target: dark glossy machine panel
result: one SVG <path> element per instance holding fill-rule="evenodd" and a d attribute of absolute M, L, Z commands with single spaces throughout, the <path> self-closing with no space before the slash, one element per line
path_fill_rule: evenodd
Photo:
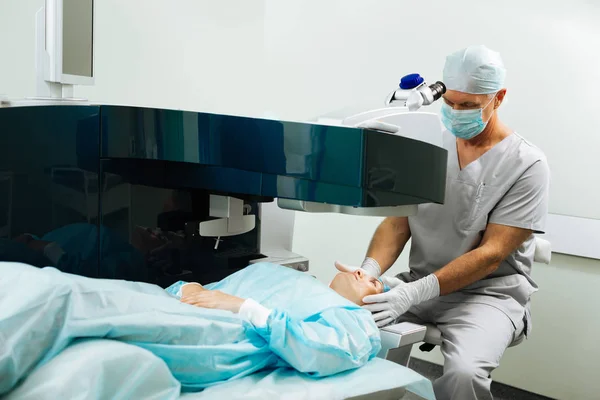
<path fill-rule="evenodd" d="M 250 260 L 262 257 L 259 252 L 260 220 L 258 203 L 250 196 L 246 196 L 247 214 L 253 214 L 257 220 L 255 229 L 245 234 L 222 238 L 198 236 L 198 222 L 209 220 L 209 192 L 204 190 L 181 188 L 171 188 L 128 182 L 120 176 L 110 172 L 105 172 L 102 161 L 101 216 L 101 227 L 111 233 L 100 240 L 105 245 L 102 250 L 101 261 L 104 270 L 111 274 L 115 271 L 139 281 L 153 282 L 165 287 L 179 280 L 207 283 L 219 280 L 248 265 Z M 120 237 L 125 239 L 125 247 L 120 244 Z"/>
<path fill-rule="evenodd" d="M 186 164 L 188 175 L 172 175 L 170 165 L 177 164 L 142 160 L 100 160 L 100 106 L 74 106 L 0 108 L 0 261 L 16 261 L 40 267 L 52 266 L 66 272 L 92 277 L 146 281 L 166 286 L 180 279 L 192 280 L 205 283 L 218 280 L 247 265 L 250 259 L 259 258 L 260 224 L 257 201 L 271 201 L 267 198 L 249 196 L 254 192 L 259 193 L 260 180 L 257 174 L 237 170 L 221 171 L 216 176 L 209 170 L 189 168 L 192 164 Z M 208 191 L 186 186 L 186 180 L 200 179 L 219 190 L 221 183 L 218 177 L 239 182 L 237 186 L 248 193 L 245 197 L 249 213 L 257 215 L 257 226 L 252 232 L 228 238 L 203 238 L 185 232 L 186 224 L 208 219 Z M 114 171 L 135 171 L 140 175 L 114 173 Z"/>
<path fill-rule="evenodd" d="M 63 270 L 93 276 L 99 276 L 98 251 L 98 223 L 99 107 L 50 107 L 34 107 L 0 108 L 0 260 L 5 261 L 16 261 L 38 266 L 55 266 Z M 52 242 L 60 244 L 47 247 Z"/>
<path fill-rule="evenodd" d="M 166 286 L 178 280 L 193 280 L 203 283 L 218 280 L 247 265 L 251 259 L 260 258 L 260 231 L 259 204 L 277 197 L 361 207 L 401 205 L 444 201 L 446 158 L 445 150 L 414 140 L 366 130 L 180 111 L 113 106 L 35 106 L 0 108 L 0 261 L 17 261 L 40 267 L 53 266 L 64 271 L 92 277 L 113 278 L 152 282 Z M 243 200 L 245 213 L 255 215 L 256 228 L 245 234 L 221 238 L 198 236 L 198 223 L 213 219 L 209 212 L 210 194 L 233 196 Z"/>
<path fill-rule="evenodd" d="M 250 193 L 267 197 L 276 197 L 361 207 L 402 205 L 429 202 L 443 203 L 445 186 L 446 151 L 412 139 L 360 129 L 180 111 L 131 107 L 102 106 L 102 158 L 111 160 L 122 159 L 170 162 L 168 183 L 178 181 L 177 176 L 186 176 L 184 185 L 235 194 Z M 144 173 L 147 163 L 140 161 L 136 170 L 129 168 L 118 173 L 135 175 L 134 180 Z M 245 182 L 258 182 L 258 186 L 246 187 Z"/>
<path fill-rule="evenodd" d="M 397 142 L 398 137 L 371 131 L 365 131 L 365 162 L 369 167 L 365 176 L 366 195 L 372 197 L 370 202 L 367 198 L 366 202 L 372 205 L 407 204 L 418 204 L 426 202 L 442 203 L 445 196 L 445 186 L 447 162 L 447 150 L 423 142 L 404 138 L 400 146 Z"/>
<path fill-rule="evenodd" d="M 363 180 L 362 169 L 363 160 L 362 153 L 363 138 L 361 129 L 346 128 L 222 115 L 170 110 L 130 107 L 102 106 L 102 156 L 113 158 L 134 158 L 184 162 L 205 165 L 219 166 L 255 172 L 350 186 L 360 186 Z"/>

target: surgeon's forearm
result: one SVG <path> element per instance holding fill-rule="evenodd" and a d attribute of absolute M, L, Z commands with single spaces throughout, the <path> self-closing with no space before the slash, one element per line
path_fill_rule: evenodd
<path fill-rule="evenodd" d="M 495 224 L 488 224 L 481 243 L 479 247 L 456 259 L 439 270 L 435 272 L 440 288 L 440 295 L 445 295 L 461 289 L 486 277 L 497 269 L 503 260 L 505 259 L 528 239 L 533 232 L 531 230 L 514 227 Z"/>
<path fill-rule="evenodd" d="M 456 259 L 434 273 L 438 279 L 440 290 L 440 295 L 446 295 L 455 292 L 484 278 L 496 270 L 502 261 L 495 253 L 481 247 L 471 251 Z"/>
<path fill-rule="evenodd" d="M 388 217 L 378 227 L 372 239 L 366 256 L 375 259 L 380 265 L 382 274 L 390 268 L 400 255 L 411 235 L 407 217 Z"/>

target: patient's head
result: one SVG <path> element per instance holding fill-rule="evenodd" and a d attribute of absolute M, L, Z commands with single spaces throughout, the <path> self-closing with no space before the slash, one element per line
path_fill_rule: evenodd
<path fill-rule="evenodd" d="M 362 300 L 365 296 L 376 294 L 383 293 L 384 289 L 382 282 L 376 278 L 366 274 L 361 270 L 359 269 L 352 273 L 348 272 L 341 272 L 336 275 L 329 286 L 335 291 L 342 296 L 358 305 L 362 305 L 364 304 Z"/>

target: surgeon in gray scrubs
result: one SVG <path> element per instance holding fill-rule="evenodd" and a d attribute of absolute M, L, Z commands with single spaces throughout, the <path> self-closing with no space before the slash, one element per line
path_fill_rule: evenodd
<path fill-rule="evenodd" d="M 443 376 L 434 383 L 436 398 L 443 400 L 492 399 L 490 374 L 497 367 L 506 348 L 529 334 L 531 328 L 530 297 L 538 288 L 531 275 L 535 247 L 533 233 L 544 232 L 548 205 L 549 169 L 543 152 L 500 121 L 497 112 L 506 94 L 504 83 L 506 72 L 499 54 L 483 46 L 472 46 L 447 56 L 442 78 L 447 87 L 440 117 L 447 130 L 444 134 L 444 146 L 448 152 L 448 162 L 445 204 L 421 204 L 415 217 L 392 217 L 384 220 L 374 234 L 365 260 L 360 268 L 369 274 L 378 277 L 392 266 L 411 237 L 412 241 L 409 265 L 410 271 L 391 278 L 381 277 L 392 289 L 385 293 L 368 296 L 363 299 L 379 326 L 403 320 L 437 325 L 442 334 L 443 343 L 441 348 L 445 361 Z M 348 271 L 356 269 L 336 262 L 337 269 Z"/>

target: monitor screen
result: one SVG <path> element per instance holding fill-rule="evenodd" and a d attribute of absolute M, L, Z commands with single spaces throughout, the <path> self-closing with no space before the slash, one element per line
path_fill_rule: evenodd
<path fill-rule="evenodd" d="M 63 22 L 62 73 L 64 74 L 88 77 L 93 78 L 93 0 L 63 0 Z"/>

